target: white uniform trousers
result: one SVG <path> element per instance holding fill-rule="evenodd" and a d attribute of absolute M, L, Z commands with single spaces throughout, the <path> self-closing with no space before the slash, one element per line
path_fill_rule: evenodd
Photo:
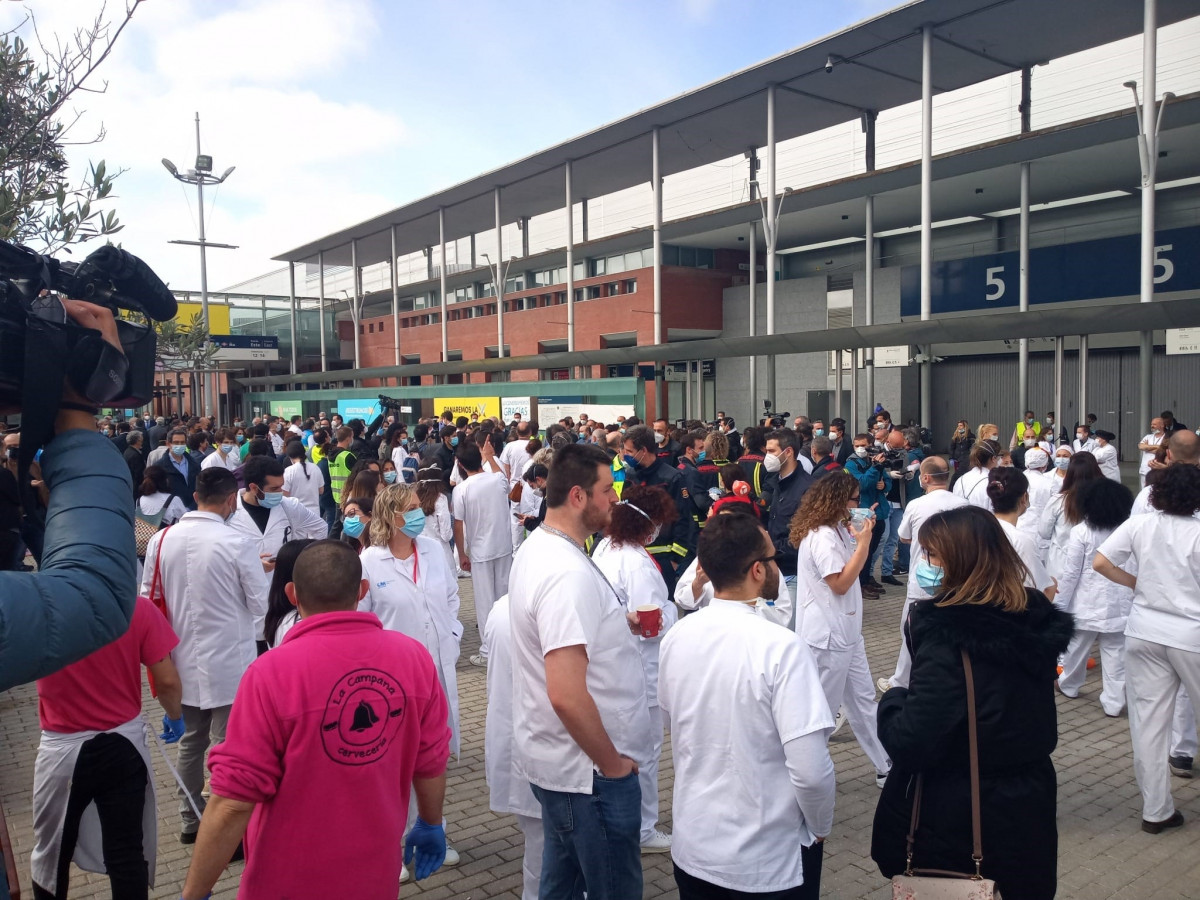
<path fill-rule="evenodd" d="M 508 584 L 512 558 L 510 554 L 498 558 L 484 561 L 471 560 L 471 574 L 477 625 L 481 638 L 480 655 L 486 658 L 488 651 L 487 643 L 483 637 L 487 618 L 495 602 L 502 596 L 508 593 Z"/>
<path fill-rule="evenodd" d="M 912 661 L 904 635 L 904 627 L 908 619 L 912 605 L 915 601 L 913 597 L 906 597 L 901 616 L 901 641 L 895 670 L 889 681 L 892 687 L 908 687 L 911 675 Z"/>
<path fill-rule="evenodd" d="M 1170 747 L 1170 731 L 1178 688 L 1182 684 L 1192 696 L 1200 696 L 1200 652 L 1185 651 L 1126 636 L 1126 684 L 1130 726 L 1134 756 L 1135 774 L 1143 800 L 1143 820 L 1161 822 L 1171 817 L 1175 810 L 1170 790 L 1170 773 L 1167 763 Z"/>
<path fill-rule="evenodd" d="M 864 641 L 860 634 L 855 646 L 847 650 L 811 648 L 817 664 L 822 688 L 831 711 L 842 708 L 858 742 L 879 773 L 889 773 L 891 764 L 877 734 L 877 718 L 876 687 L 869 670 Z"/>
<path fill-rule="evenodd" d="M 657 704 L 649 707 L 652 743 L 649 755 L 644 763 L 639 760 L 639 784 L 641 792 L 641 840 L 644 844 L 653 837 L 659 818 L 659 787 L 658 772 L 663 743 L 663 723 L 661 709 Z"/>
<path fill-rule="evenodd" d="M 511 517 L 510 526 L 512 541 L 512 545 L 514 553 L 520 546 L 524 539 L 526 532 L 521 520 Z M 516 513 L 519 509 L 519 504 L 515 503 L 510 503 L 511 512 Z"/>
<path fill-rule="evenodd" d="M 522 900 L 538 900 L 544 848 L 544 831 L 542 818 L 516 814 L 518 824 L 524 836 L 524 852 L 522 868 L 523 879 Z"/>
<path fill-rule="evenodd" d="M 1106 714 L 1112 717 L 1118 716 L 1125 705 L 1126 697 L 1125 674 L 1125 637 L 1123 632 L 1108 633 L 1089 631 L 1076 631 L 1062 658 L 1063 671 L 1058 680 L 1060 691 L 1068 697 L 1075 698 L 1086 679 L 1088 657 L 1094 641 L 1099 643 L 1101 660 L 1102 689 L 1099 700 Z"/>
<path fill-rule="evenodd" d="M 1174 718 L 1172 730 L 1172 744 L 1171 755 L 1194 758 L 1198 755 L 1197 726 L 1194 707 L 1185 689 L 1181 686 L 1177 692 Z"/>

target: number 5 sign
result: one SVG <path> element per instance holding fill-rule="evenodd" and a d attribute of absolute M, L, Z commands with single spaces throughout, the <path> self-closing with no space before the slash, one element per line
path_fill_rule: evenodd
<path fill-rule="evenodd" d="M 986 268 L 986 281 L 985 296 L 988 301 L 994 302 L 999 300 L 1004 297 L 1006 290 L 1006 285 L 1002 277 L 1005 270 L 1005 265 Z"/>

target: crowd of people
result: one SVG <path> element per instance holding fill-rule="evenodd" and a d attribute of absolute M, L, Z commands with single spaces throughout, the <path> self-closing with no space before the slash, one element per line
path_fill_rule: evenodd
<path fill-rule="evenodd" d="M 926 430 L 898 425 L 879 407 L 860 434 L 843 420 L 765 419 L 740 431 L 722 412 L 713 423 L 568 418 L 553 424 L 471 417 L 349 419 L 263 416 L 222 425 L 204 417 L 98 422 L 95 465 L 130 480 L 140 597 L 124 637 L 38 683 L 43 732 L 35 777 L 34 896 L 65 898 L 71 861 L 109 876 L 114 898 L 145 898 L 155 870 L 154 792 L 140 691 L 144 666 L 163 712 L 161 741 L 178 744 L 179 841 L 195 847 L 183 898 L 205 898 L 231 859 L 246 858 L 239 895 L 395 897 L 396 885 L 460 861 L 444 811 L 447 764 L 460 753 L 460 584 L 470 578 L 480 648 L 464 662 L 487 670 L 485 752 L 490 808 L 515 816 L 524 836 L 523 897 L 625 900 L 642 895 L 641 854 L 670 853 L 681 898 L 818 897 L 825 839 L 836 831 L 836 776 L 827 741 L 847 723 L 871 764 L 880 795 L 870 853 L 886 878 L 921 868 L 974 873 L 971 809 L 976 794 L 985 836 L 981 871 L 1008 896 L 1049 899 L 1056 892 L 1055 693 L 1077 700 L 1098 644 L 1104 715 L 1128 713 L 1144 832 L 1181 826 L 1169 779 L 1191 776 L 1197 731 L 1190 697 L 1200 696 L 1200 437 L 1163 412 L 1140 443 L 1139 494 L 1122 484 L 1114 435 L 1086 420 L 1072 432 L 1029 411 L 1004 441 L 998 425 L 960 423 L 940 455 Z M 0 474 L 1 560 L 10 570 L 41 559 L 47 511 L 70 486 L 34 473 L 32 496 L 6 490 L 20 434 L 9 434 Z M 894 671 L 874 678 L 863 638 L 864 606 L 893 589 L 903 598 Z M 660 826 L 659 764 L 666 732 L 673 744 L 672 834 Z M 295 853 L 304 824 L 324 823 L 321 846 Z"/>

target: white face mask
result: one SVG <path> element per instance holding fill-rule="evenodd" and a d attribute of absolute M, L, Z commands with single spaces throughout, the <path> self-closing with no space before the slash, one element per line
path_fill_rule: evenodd
<path fill-rule="evenodd" d="M 654 436 L 656 443 L 661 444 L 666 441 L 666 435 L 659 432 L 655 432 Z"/>
<path fill-rule="evenodd" d="M 868 453 L 868 448 L 864 447 L 855 447 L 855 453 L 858 457 L 863 458 L 867 457 Z"/>
<path fill-rule="evenodd" d="M 662 528 L 661 524 L 657 524 L 645 542 L 647 546 L 653 545 L 659 537 Z"/>
<path fill-rule="evenodd" d="M 764 458 L 764 467 L 768 473 L 776 473 L 780 471 L 782 467 L 782 460 L 781 455 L 766 454 Z"/>

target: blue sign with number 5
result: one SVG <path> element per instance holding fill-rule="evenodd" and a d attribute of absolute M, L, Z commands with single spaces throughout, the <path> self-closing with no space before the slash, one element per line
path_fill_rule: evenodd
<path fill-rule="evenodd" d="M 1136 234 L 1033 249 L 1029 253 L 1029 301 L 1033 305 L 1137 295 L 1140 289 L 1140 236 Z M 930 309 L 933 314 L 1019 307 L 1019 253 L 1007 252 L 934 263 Z M 1200 226 L 1156 232 L 1155 248 L 1155 292 L 1170 292 L 1200 289 Z M 906 318 L 920 316 L 920 266 L 906 266 L 901 272 L 901 315 Z"/>

